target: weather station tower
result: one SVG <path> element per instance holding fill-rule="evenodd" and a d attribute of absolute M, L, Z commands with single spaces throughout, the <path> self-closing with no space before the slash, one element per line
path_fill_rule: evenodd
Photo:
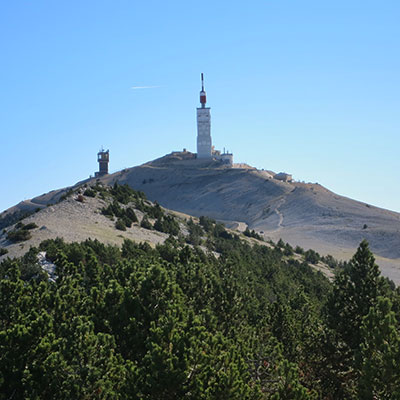
<path fill-rule="evenodd" d="M 206 93 L 204 89 L 204 80 L 203 73 L 201 73 L 201 82 L 202 86 L 200 94 L 200 99 L 201 107 L 197 109 L 197 159 L 204 159 L 211 158 L 212 154 L 211 127 L 211 123 L 210 108 L 206 106 Z"/>
<path fill-rule="evenodd" d="M 109 150 L 105 151 L 102 147 L 97 155 L 97 157 L 99 165 L 99 171 L 95 173 L 95 177 L 100 177 L 108 174 L 109 153 Z"/>

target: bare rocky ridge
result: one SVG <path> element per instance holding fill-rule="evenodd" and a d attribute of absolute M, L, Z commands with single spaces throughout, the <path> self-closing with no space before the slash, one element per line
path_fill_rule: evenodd
<path fill-rule="evenodd" d="M 146 242 L 152 245 L 163 243 L 169 235 L 153 230 L 142 229 L 139 224 L 135 224 L 126 231 L 116 230 L 114 221 L 101 214 L 100 209 L 107 203 L 97 198 L 84 197 L 84 201 L 80 202 L 76 200 L 76 195 L 73 195 L 62 202 L 46 207 L 23 220 L 24 224 L 34 223 L 39 227 L 31 231 L 32 239 L 18 243 L 9 243 L 4 232 L 0 236 L 0 247 L 7 248 L 8 252 L 7 254 L 10 258 L 21 256 L 31 247 L 38 247 L 41 242 L 47 239 L 63 238 L 67 242 L 79 242 L 89 239 L 96 239 L 106 244 L 121 245 L 125 238 L 140 242 Z M 136 210 L 139 220 L 143 217 L 140 212 Z"/>
<path fill-rule="evenodd" d="M 323 254 L 330 254 L 339 259 L 349 259 L 361 241 L 367 239 L 384 274 L 400 284 L 400 214 L 337 195 L 320 185 L 295 182 L 282 182 L 272 178 L 273 172 L 260 170 L 244 165 L 237 165 L 230 168 L 217 161 L 200 161 L 190 152 L 174 152 L 169 155 L 145 164 L 102 177 L 100 181 L 110 185 L 116 182 L 129 184 L 132 188 L 145 192 L 148 198 L 159 203 L 166 208 L 197 216 L 205 215 L 224 222 L 228 227 L 243 230 L 248 227 L 275 241 L 281 238 L 294 246 L 299 245 L 306 249 L 311 248 Z M 4 227 L 7 221 L 13 213 L 32 210 L 37 207 L 56 202 L 67 189 L 62 189 L 19 204 L 1 215 L 0 227 Z M 84 236 L 85 227 L 75 227 L 80 236 Z M 107 236 L 107 225 L 103 234 Z"/>

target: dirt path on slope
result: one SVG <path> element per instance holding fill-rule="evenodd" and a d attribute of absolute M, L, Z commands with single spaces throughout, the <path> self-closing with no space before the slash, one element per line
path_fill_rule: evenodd
<path fill-rule="evenodd" d="M 279 199 L 275 208 L 273 211 L 277 214 L 278 218 L 278 222 L 277 227 L 273 232 L 278 232 L 282 229 L 282 225 L 284 218 L 283 214 L 279 209 L 286 201 L 286 197 L 281 197 L 283 198 Z"/>

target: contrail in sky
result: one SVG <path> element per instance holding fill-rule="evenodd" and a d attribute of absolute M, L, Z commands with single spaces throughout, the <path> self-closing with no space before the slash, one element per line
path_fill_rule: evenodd
<path fill-rule="evenodd" d="M 134 90 L 141 89 L 145 89 L 158 88 L 162 86 L 133 86 L 130 88 Z"/>

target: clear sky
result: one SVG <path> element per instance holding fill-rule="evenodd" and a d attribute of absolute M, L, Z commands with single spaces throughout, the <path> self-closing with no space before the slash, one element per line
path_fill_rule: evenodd
<path fill-rule="evenodd" d="M 342 195 L 400 212 L 400 138 L 400 1 L 304 0 L 199 1 L 73 0 L 16 0 L 0 2 L 0 94 L 1 184 L 0 211 L 21 201 L 54 189 L 71 185 L 87 177 L 98 169 L 96 155 L 101 145 L 110 150 L 110 170 L 115 171 L 142 163 L 183 148 L 196 152 L 196 108 L 199 103 L 200 73 L 204 72 L 208 103 L 211 108 L 213 145 L 221 149 L 225 147 L 234 153 L 235 162 L 244 162 L 260 168 L 291 173 L 296 180 L 317 182 Z"/>

